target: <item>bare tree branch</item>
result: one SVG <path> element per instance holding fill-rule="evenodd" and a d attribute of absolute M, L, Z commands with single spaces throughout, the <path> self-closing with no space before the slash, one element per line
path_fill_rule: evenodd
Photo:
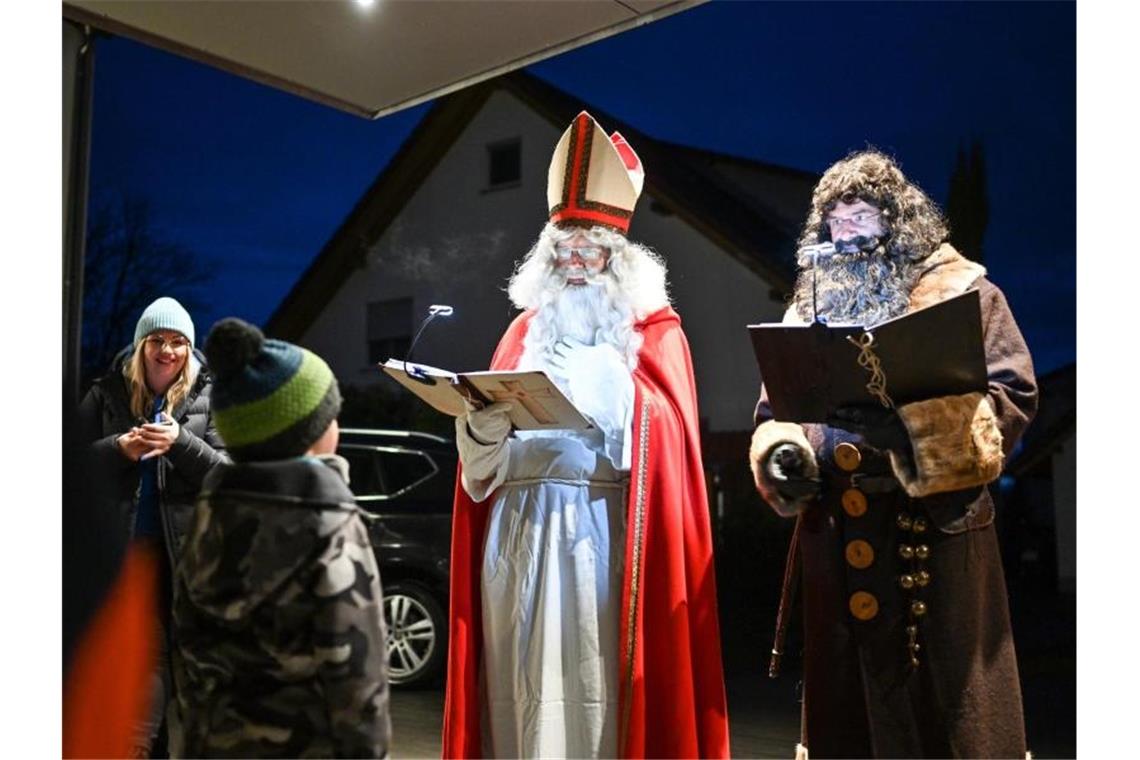
<path fill-rule="evenodd" d="M 192 314 L 202 306 L 201 291 L 214 280 L 214 271 L 209 260 L 182 244 L 165 238 L 155 225 L 149 203 L 145 199 L 117 196 L 105 202 L 92 213 L 88 226 L 84 281 L 82 354 L 83 374 L 86 383 L 105 371 L 114 355 L 131 341 L 136 322 L 143 309 L 157 297 L 168 296 L 178 299 Z"/>

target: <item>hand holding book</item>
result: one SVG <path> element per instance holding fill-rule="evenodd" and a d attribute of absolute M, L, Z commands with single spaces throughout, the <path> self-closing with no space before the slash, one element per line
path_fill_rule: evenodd
<path fill-rule="evenodd" d="M 869 405 L 850 405 L 838 408 L 828 417 L 827 424 L 862 436 L 869 445 L 882 451 L 889 450 L 904 452 L 910 449 L 909 435 L 895 409 Z"/>
<path fill-rule="evenodd" d="M 569 400 L 549 377 L 541 371 L 488 371 L 455 373 L 426 365 L 390 359 L 379 367 L 392 378 L 437 410 L 455 418 L 465 414 L 469 408 L 487 407 L 498 402 L 508 402 L 511 426 L 519 430 L 554 429 L 589 429 L 592 423 Z"/>

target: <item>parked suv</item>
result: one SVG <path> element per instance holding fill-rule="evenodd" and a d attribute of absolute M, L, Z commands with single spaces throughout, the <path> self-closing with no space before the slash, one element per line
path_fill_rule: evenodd
<path fill-rule="evenodd" d="M 446 663 L 451 519 L 457 460 L 455 442 L 438 436 L 408 431 L 341 429 L 338 453 L 350 463 L 350 488 L 369 518 L 370 536 L 381 572 L 388 637 L 389 677 L 391 684 L 407 687 L 430 684 L 436 680 Z"/>

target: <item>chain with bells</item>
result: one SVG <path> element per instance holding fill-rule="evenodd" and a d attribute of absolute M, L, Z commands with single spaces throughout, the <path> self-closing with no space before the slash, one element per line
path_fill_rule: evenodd
<path fill-rule="evenodd" d="M 927 605 L 921 597 L 922 591 L 932 583 L 932 575 L 926 567 L 926 561 L 930 556 L 930 546 L 924 541 L 929 527 L 927 518 L 915 514 L 908 501 L 896 514 L 896 523 L 901 535 L 898 551 L 899 557 L 905 562 L 904 571 L 896 580 L 906 596 L 908 620 L 907 627 L 906 654 L 911 667 L 918 667 L 921 646 L 918 640 L 920 623 L 927 612 Z M 842 494 L 841 505 L 850 518 L 859 518 L 867 511 L 867 498 L 858 487 L 855 472 L 862 458 L 857 446 L 844 442 L 835 447 L 835 458 L 841 470 L 851 473 L 850 487 Z M 877 600 L 868 592 L 856 591 L 851 597 L 849 604 L 853 615 L 860 620 L 868 620 L 874 617 L 878 610 Z M 857 539 L 849 543 L 845 552 L 848 563 L 857 568 L 864 568 L 870 564 L 873 551 L 865 541 Z"/>
<path fill-rule="evenodd" d="M 907 653 L 911 667 L 918 667 L 920 661 L 918 655 L 921 647 L 918 641 L 919 624 L 927 611 L 926 603 L 920 598 L 923 590 L 931 583 L 932 577 L 924 564 L 930 555 L 930 548 L 924 541 L 929 525 L 925 518 L 905 507 L 896 515 L 896 525 L 903 534 L 898 549 L 899 557 L 910 565 L 898 578 L 899 587 L 908 595 Z"/>

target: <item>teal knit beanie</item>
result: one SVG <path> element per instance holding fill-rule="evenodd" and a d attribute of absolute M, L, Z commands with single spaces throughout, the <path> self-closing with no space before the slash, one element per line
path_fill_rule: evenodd
<path fill-rule="evenodd" d="M 154 301 L 145 309 L 137 322 L 134 337 L 133 345 L 136 346 L 151 333 L 157 330 L 170 330 L 179 332 L 187 338 L 193 347 L 195 340 L 194 326 L 190 316 L 178 301 L 169 297 L 161 297 Z"/>
<path fill-rule="evenodd" d="M 234 461 L 265 461 L 301 456 L 321 437 L 339 414 L 341 399 L 335 377 L 325 362 L 312 352 L 287 342 L 265 338 L 258 328 L 237 318 L 226 318 L 215 324 L 207 337 L 204 349 L 213 379 L 211 411 L 217 429 Z"/>

